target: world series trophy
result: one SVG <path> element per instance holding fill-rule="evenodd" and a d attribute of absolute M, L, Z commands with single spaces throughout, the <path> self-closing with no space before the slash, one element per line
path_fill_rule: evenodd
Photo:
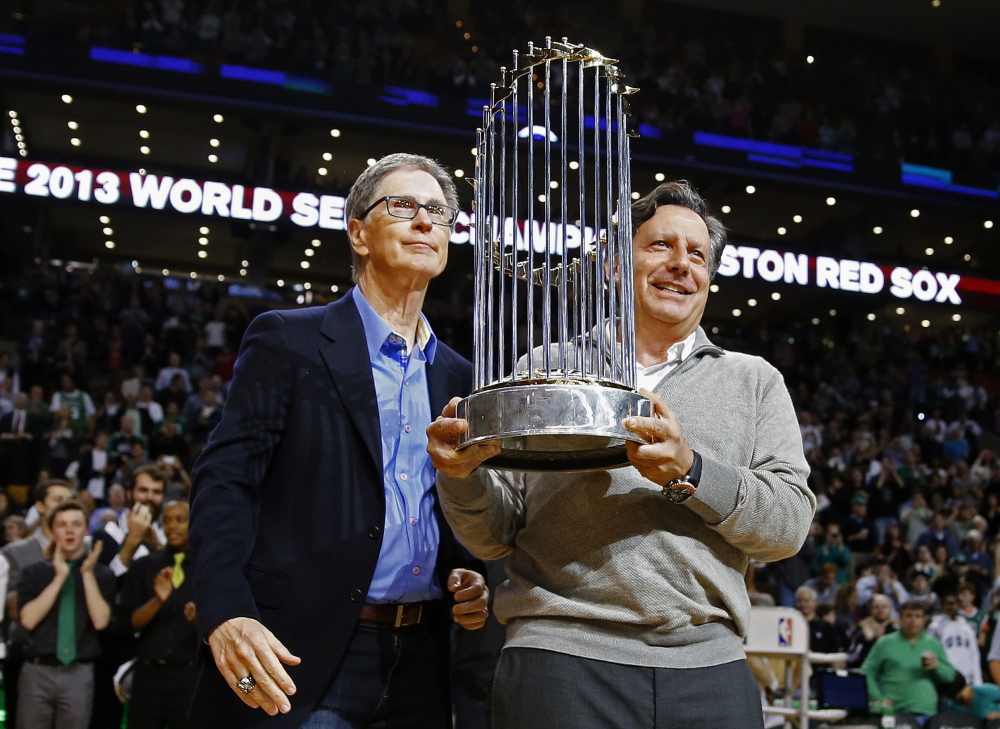
<path fill-rule="evenodd" d="M 514 51 L 512 68 L 501 67 L 502 83 L 492 85 L 490 104 L 483 108 L 483 127 L 478 129 L 474 197 L 474 392 L 458 404 L 457 416 L 470 422 L 459 447 L 489 440 L 498 441 L 502 451 L 487 461 L 489 467 L 518 471 L 591 470 L 627 465 L 626 440 L 645 442 L 622 427 L 625 417 L 652 415 L 652 402 L 636 393 L 635 330 L 631 244 L 631 194 L 627 96 L 637 90 L 626 86 L 615 61 L 585 46 L 547 40 L 543 48 L 529 43 L 527 54 Z"/>

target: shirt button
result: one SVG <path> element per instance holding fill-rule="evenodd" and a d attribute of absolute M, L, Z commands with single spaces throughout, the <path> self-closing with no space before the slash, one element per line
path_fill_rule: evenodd
<path fill-rule="evenodd" d="M 359 602 L 363 599 L 363 594 L 360 589 L 356 589 L 351 591 L 350 596 L 350 600 L 353 602 Z"/>
<path fill-rule="evenodd" d="M 410 384 L 408 378 L 406 381 L 405 379 L 404 385 L 408 386 Z"/>
<path fill-rule="evenodd" d="M 414 567 L 413 570 L 413 574 L 418 575 L 420 572 L 420 568 L 418 567 Z"/>
<path fill-rule="evenodd" d="M 408 433 L 411 432 L 412 429 L 410 425 L 405 425 L 404 427 L 404 431 Z"/>
<path fill-rule="evenodd" d="M 405 473 L 401 473 L 403 474 L 400 474 L 399 478 L 404 481 L 407 480 L 407 476 Z"/>
<path fill-rule="evenodd" d="M 368 534 L 370 538 L 375 539 L 379 536 L 381 532 L 381 528 L 377 526 L 374 526 L 369 530 Z"/>
<path fill-rule="evenodd" d="M 411 517 L 410 522 L 413 526 L 414 525 L 416 524 L 418 520 L 415 518 Z"/>

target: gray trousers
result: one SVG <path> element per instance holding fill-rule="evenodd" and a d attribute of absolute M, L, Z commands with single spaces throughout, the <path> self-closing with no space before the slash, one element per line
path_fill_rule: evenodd
<path fill-rule="evenodd" d="M 18 689 L 17 729 L 87 729 L 91 716 L 94 687 L 94 663 L 76 663 L 66 667 L 41 665 L 25 663 L 20 673 Z"/>
<path fill-rule="evenodd" d="M 503 651 L 496 670 L 491 705 L 490 729 L 762 729 L 763 725 L 759 687 L 745 661 L 737 661 L 712 667 L 689 669 L 646 668 L 599 661 L 549 651 L 526 648 L 510 648 Z"/>

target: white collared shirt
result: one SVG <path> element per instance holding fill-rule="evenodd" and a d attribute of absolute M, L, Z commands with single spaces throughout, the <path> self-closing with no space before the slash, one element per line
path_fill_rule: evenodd
<path fill-rule="evenodd" d="M 665 376 L 690 356 L 693 351 L 697 330 L 683 340 L 672 345 L 668 351 L 668 357 L 666 361 L 646 367 L 636 362 L 637 379 L 637 387 L 653 391 Z"/>

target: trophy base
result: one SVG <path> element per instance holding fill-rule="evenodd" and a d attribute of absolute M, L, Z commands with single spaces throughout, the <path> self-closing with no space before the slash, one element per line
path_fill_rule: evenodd
<path fill-rule="evenodd" d="M 460 448 L 487 440 L 498 440 L 503 451 L 484 463 L 489 467 L 504 470 L 541 472 L 554 471 L 582 471 L 608 469 L 628 465 L 625 441 L 645 442 L 622 427 L 622 421 L 631 416 L 653 416 L 652 401 L 630 390 L 594 384 L 560 384 L 508 386 L 473 393 L 458 404 L 457 417 L 469 421 L 469 428 L 461 440 Z"/>

